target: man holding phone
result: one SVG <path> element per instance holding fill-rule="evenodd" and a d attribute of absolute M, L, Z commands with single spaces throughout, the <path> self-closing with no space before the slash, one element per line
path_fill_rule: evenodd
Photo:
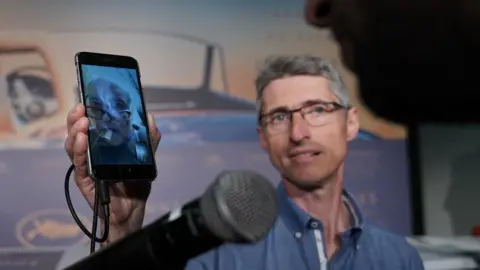
<path fill-rule="evenodd" d="M 341 49 L 343 63 L 359 77 L 360 86 L 367 83 L 382 83 L 378 75 L 371 78 L 370 74 L 359 74 L 358 68 L 376 67 L 377 72 L 396 74 L 398 82 L 405 81 L 409 84 L 402 90 L 407 91 L 434 89 L 455 89 L 458 96 L 460 91 L 465 91 L 472 88 L 460 87 L 477 78 L 477 76 L 464 77 L 464 81 L 454 80 L 438 80 L 438 76 L 445 77 L 461 67 L 451 61 L 455 59 L 450 53 L 447 57 L 431 57 L 445 41 L 457 34 L 455 41 L 459 46 L 463 44 L 463 50 L 449 51 L 456 56 L 466 53 L 471 54 L 476 47 L 477 53 L 480 42 L 478 27 L 480 8 L 474 1 L 420 0 L 394 0 L 390 1 L 376 0 L 305 0 L 305 19 L 311 25 L 319 29 L 326 28 L 331 30 Z M 112 214 L 110 239 L 117 239 L 132 231 L 141 228 L 149 186 L 127 186 L 119 183 L 112 191 Z M 75 180 L 81 192 L 93 207 L 94 184 L 87 174 L 86 163 L 86 131 L 88 127 L 88 121 L 85 117 L 85 107 L 78 105 L 68 114 L 68 137 L 65 144 L 65 149 L 76 166 Z M 160 133 L 154 123 L 153 118 L 150 114 L 148 121 L 153 147 L 155 151 L 160 140 Z M 413 82 L 412 77 L 426 74 L 437 77 L 432 80 L 424 79 L 429 84 L 427 88 Z M 454 110 L 445 110 L 445 106 L 427 106 L 431 109 L 437 108 L 448 113 L 459 112 L 465 108 L 470 110 L 470 106 L 456 106 Z M 422 65 L 408 65 L 408 77 L 403 69 L 410 59 L 415 59 L 414 63 L 421 61 Z M 419 102 L 426 98 L 430 99 L 430 95 L 417 95 Z M 477 57 L 463 57 L 464 61 L 476 61 Z M 445 58 L 445 65 L 436 63 Z M 471 112 L 463 116 L 476 116 Z M 378 46 L 390 47 L 380 50 Z M 444 96 L 451 100 L 452 94 Z M 424 108 L 428 102 L 418 106 Z M 406 40 L 398 38 L 412 37 Z M 400 47 L 408 43 L 409 47 Z M 456 31 L 450 30 L 455 25 Z M 425 67 L 433 68 L 430 72 Z M 368 85 L 361 92 L 368 90 Z M 458 75 L 466 70 L 461 69 Z M 464 96 L 462 100 L 470 100 Z M 396 85 L 388 84 L 390 88 Z M 453 83 L 455 87 L 450 88 Z M 395 57 L 393 62 L 391 57 Z"/>
<path fill-rule="evenodd" d="M 322 58 L 305 55 L 291 56 L 274 56 L 266 60 L 256 79 L 260 145 L 268 153 L 273 164 L 278 170 L 282 180 L 278 188 L 279 218 L 267 237 L 255 245 L 226 245 L 190 261 L 186 268 L 191 270 L 250 269 L 274 270 L 289 269 L 366 269 L 423 270 L 423 264 L 416 250 L 407 243 L 404 238 L 389 232 L 367 221 L 351 195 L 343 189 L 343 170 L 349 142 L 358 135 L 359 125 L 357 110 L 350 103 L 346 87 L 336 70 Z M 141 228 L 149 187 L 135 187 L 121 183 L 111 188 L 111 231 L 108 242 L 114 241 Z M 93 181 L 87 176 L 85 167 L 86 135 L 88 124 L 84 108 L 79 105 L 68 116 L 69 133 L 65 146 L 76 167 L 75 182 L 92 206 L 94 186 Z M 150 115 L 149 123 L 154 151 L 158 145 L 160 134 Z"/>
<path fill-rule="evenodd" d="M 134 184 L 124 183 L 118 183 L 110 186 L 110 198 L 111 196 L 110 209 L 111 212 L 109 238 L 103 245 L 107 244 L 114 240 L 119 239 L 132 232 L 142 227 L 145 211 L 146 201 L 150 193 L 150 183 L 146 181 Z M 85 114 L 85 107 L 79 103 L 68 113 L 67 120 L 68 136 L 65 142 L 65 148 L 75 167 L 74 174 L 74 179 L 82 194 L 87 200 L 91 208 L 94 205 L 95 183 L 88 175 L 87 160 L 87 131 L 89 127 L 89 121 Z M 162 135 L 156 126 L 152 115 L 148 113 L 148 128 L 150 133 L 151 143 L 154 152 L 156 151 Z M 103 218 L 100 216 L 100 223 L 103 223 Z"/>

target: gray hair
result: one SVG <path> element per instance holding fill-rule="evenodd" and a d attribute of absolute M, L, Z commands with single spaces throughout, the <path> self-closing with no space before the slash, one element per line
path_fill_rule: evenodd
<path fill-rule="evenodd" d="M 259 116 L 263 107 L 263 96 L 265 88 L 273 81 L 279 79 L 291 76 L 303 75 L 320 76 L 326 78 L 330 83 L 330 89 L 338 99 L 341 105 L 348 106 L 349 104 L 348 90 L 340 75 L 330 63 L 324 59 L 319 57 L 308 55 L 274 55 L 266 58 L 262 65 L 255 81 L 256 89 L 257 111 Z"/>

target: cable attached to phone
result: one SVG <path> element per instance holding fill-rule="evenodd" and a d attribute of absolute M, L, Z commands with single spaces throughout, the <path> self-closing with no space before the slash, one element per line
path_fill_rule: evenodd
<path fill-rule="evenodd" d="M 69 188 L 69 184 L 71 175 L 75 168 L 76 167 L 72 164 L 67 171 L 65 178 L 65 194 L 68 207 L 73 218 L 84 234 L 86 235 L 91 239 L 90 244 L 90 253 L 93 253 L 95 250 L 95 243 L 101 243 L 105 242 L 108 238 L 110 224 L 110 207 L 109 209 L 110 200 L 108 183 L 105 181 L 95 181 L 95 188 L 93 213 L 92 226 L 92 230 L 90 233 L 78 216 L 73 206 L 70 195 Z M 103 209 L 104 225 L 104 231 L 102 237 L 100 238 L 97 237 L 97 227 L 98 225 L 99 209 L 101 205 Z"/>

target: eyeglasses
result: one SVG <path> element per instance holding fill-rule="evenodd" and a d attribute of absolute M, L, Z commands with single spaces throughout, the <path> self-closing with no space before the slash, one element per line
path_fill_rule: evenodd
<path fill-rule="evenodd" d="M 91 118 L 96 120 L 100 120 L 104 119 L 105 114 L 106 116 L 107 114 L 112 121 L 119 120 L 129 120 L 131 115 L 131 114 L 130 110 L 119 110 L 114 112 L 110 112 L 96 106 L 86 106 L 86 112 L 87 116 Z"/>
<path fill-rule="evenodd" d="M 338 110 L 343 109 L 347 110 L 351 108 L 351 105 L 344 106 L 336 102 L 323 102 L 315 104 L 307 105 L 294 110 L 281 109 L 267 114 L 260 115 L 259 121 L 269 134 L 275 134 L 282 133 L 288 131 L 291 126 L 294 113 L 299 112 L 308 125 L 315 126 L 320 126 L 328 123 L 330 114 Z"/>

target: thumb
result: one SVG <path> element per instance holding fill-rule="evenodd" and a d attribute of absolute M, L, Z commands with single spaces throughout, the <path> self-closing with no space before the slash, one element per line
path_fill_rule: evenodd
<path fill-rule="evenodd" d="M 87 139 L 86 135 L 82 133 L 78 133 L 75 140 L 73 147 L 73 158 L 72 160 L 75 167 L 75 180 L 77 185 L 81 186 L 84 184 L 80 182 L 88 177 L 87 160 L 86 151 L 87 153 Z"/>
<path fill-rule="evenodd" d="M 155 152 L 161 139 L 161 134 L 159 130 L 156 125 L 154 117 L 151 113 L 148 113 L 147 117 L 148 119 L 148 129 L 150 134 L 150 138 L 153 150 Z"/>

